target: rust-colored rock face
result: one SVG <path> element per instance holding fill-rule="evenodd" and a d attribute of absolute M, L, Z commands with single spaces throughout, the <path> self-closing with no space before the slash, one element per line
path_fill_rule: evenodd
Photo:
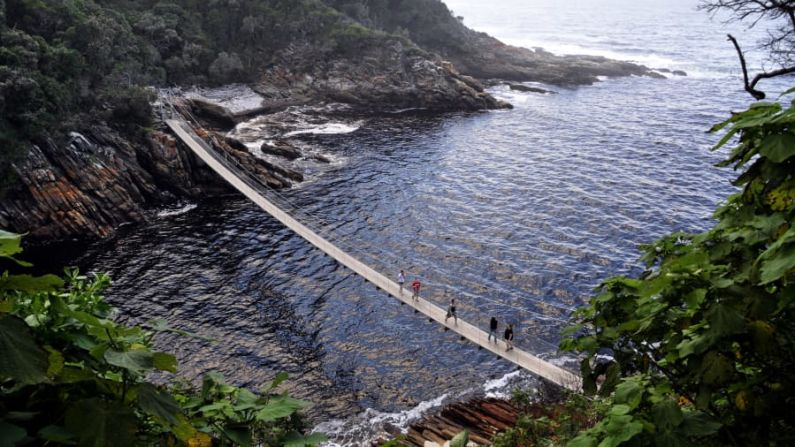
<path fill-rule="evenodd" d="M 207 189 L 214 190 L 224 189 L 212 173 L 201 167 L 188 151 L 179 147 L 173 138 L 163 133 L 154 132 L 148 144 L 133 145 L 108 128 L 96 128 L 84 134 L 73 133 L 66 145 L 49 144 L 32 147 L 26 159 L 15 167 L 18 182 L 0 201 L 0 228 L 29 233 L 33 239 L 50 240 L 73 238 L 100 238 L 109 236 L 122 224 L 140 222 L 146 219 L 146 208 L 172 200 L 176 196 L 197 196 Z"/>
<path fill-rule="evenodd" d="M 67 144 L 61 146 L 51 143 L 41 147 L 33 147 L 25 161 L 14 167 L 19 181 L 0 201 L 0 228 L 27 233 L 35 240 L 94 239 L 110 236 L 121 224 L 146 221 L 148 209 L 181 198 L 199 198 L 233 191 L 220 177 L 208 168 L 187 148 L 173 136 L 161 131 L 153 131 L 144 143 L 132 144 L 107 127 L 97 127 L 84 134 L 73 133 Z M 269 187 L 282 188 L 304 179 L 301 173 L 260 159 L 251 154 L 243 143 L 216 132 L 198 128 L 198 134 Z"/>

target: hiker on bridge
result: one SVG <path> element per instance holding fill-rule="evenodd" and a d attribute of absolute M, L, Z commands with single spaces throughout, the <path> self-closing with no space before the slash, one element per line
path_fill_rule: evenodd
<path fill-rule="evenodd" d="M 421 281 L 420 283 L 419 279 L 415 279 L 412 283 L 412 288 L 413 292 L 412 299 L 414 300 L 418 300 L 419 298 L 419 294 L 421 286 Z"/>
<path fill-rule="evenodd" d="M 448 307 L 447 314 L 446 313 L 445 324 L 449 318 L 453 316 L 455 325 L 457 325 L 457 317 L 455 300 L 456 299 L 452 298 Z"/>
<path fill-rule="evenodd" d="M 489 330 L 488 341 L 491 341 L 492 336 L 494 338 L 494 342 L 497 343 L 498 340 L 497 335 L 498 325 L 498 321 L 495 317 L 491 317 Z"/>
<path fill-rule="evenodd" d="M 400 294 L 402 295 L 403 291 L 403 288 L 405 280 L 405 275 L 403 270 L 401 269 L 398 275 L 397 280 L 399 287 Z"/>
<path fill-rule="evenodd" d="M 507 346 L 505 351 L 509 351 L 513 350 L 513 340 L 514 338 L 513 325 L 509 323 L 504 332 L 504 338 Z"/>

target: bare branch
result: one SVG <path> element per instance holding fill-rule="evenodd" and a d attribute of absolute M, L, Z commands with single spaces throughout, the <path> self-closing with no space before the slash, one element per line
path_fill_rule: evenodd
<path fill-rule="evenodd" d="M 755 99 L 760 100 L 765 98 L 765 93 L 754 89 L 749 82 L 747 67 L 744 55 L 736 39 L 730 34 L 727 34 L 728 38 L 733 44 L 738 54 L 740 61 L 743 74 L 744 84 L 745 90 L 751 94 Z M 755 77 L 755 82 L 759 82 L 758 81 Z"/>
<path fill-rule="evenodd" d="M 738 42 L 732 35 L 728 35 L 728 39 L 732 42 L 740 60 L 745 90 L 758 100 L 766 98 L 765 92 L 756 88 L 758 83 L 762 80 L 795 73 L 795 0 L 701 0 L 700 9 L 705 10 L 714 15 L 721 11 L 726 11 L 731 14 L 726 22 L 745 22 L 749 27 L 753 27 L 762 20 L 773 22 L 771 28 L 767 33 L 767 39 L 759 42 L 757 48 L 764 50 L 767 54 L 766 61 L 772 63 L 772 67 L 777 69 L 766 70 L 766 64 L 762 64 L 762 70 L 750 80 L 745 55 Z"/>

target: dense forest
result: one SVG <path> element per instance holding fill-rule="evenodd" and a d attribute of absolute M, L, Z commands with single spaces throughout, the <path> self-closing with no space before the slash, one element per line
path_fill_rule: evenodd
<path fill-rule="evenodd" d="M 149 125 L 152 116 L 149 107 L 151 95 L 140 86 L 203 85 L 254 81 L 261 68 L 273 63 L 291 46 L 310 45 L 319 55 L 353 51 L 357 47 L 377 42 L 383 35 L 359 24 L 319 1 L 267 0 L 160 1 L 142 0 L 1 0 L 0 5 L 0 171 L 4 183 L 11 183 L 9 164 L 23 156 L 27 145 L 66 130 L 79 129 L 94 120 L 107 121 L 130 136 Z"/>

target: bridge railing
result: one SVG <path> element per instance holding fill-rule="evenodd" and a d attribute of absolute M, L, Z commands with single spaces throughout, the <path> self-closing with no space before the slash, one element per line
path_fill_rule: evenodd
<path fill-rule="evenodd" d="M 354 254 L 359 258 L 367 261 L 367 264 L 376 270 L 380 267 L 385 267 L 393 265 L 402 265 L 402 260 L 394 258 L 387 262 L 382 259 L 385 255 L 383 250 L 368 251 L 360 248 L 370 245 L 361 239 L 352 240 L 349 234 L 343 234 L 317 216 L 311 215 L 293 203 L 286 197 L 249 173 L 248 169 L 235 157 L 222 150 L 216 150 L 205 140 L 197 136 L 189 120 L 198 128 L 202 127 L 199 121 L 185 107 L 178 111 L 174 106 L 171 99 L 167 97 L 164 103 L 164 116 L 178 120 L 186 133 L 212 156 L 224 165 L 250 187 L 262 195 L 316 233 L 345 251 Z M 535 312 L 525 307 L 521 308 L 478 296 L 497 305 L 513 308 L 525 315 L 530 314 L 535 319 L 553 320 L 563 322 L 568 320 Z M 553 355 L 558 353 L 557 346 L 537 337 L 533 337 L 533 342 L 539 342 L 545 346 L 548 353 Z M 544 306 L 556 306 L 548 302 L 538 300 Z M 560 308 L 565 312 L 571 312 L 572 308 Z M 394 275 L 383 275 L 389 277 Z"/>

